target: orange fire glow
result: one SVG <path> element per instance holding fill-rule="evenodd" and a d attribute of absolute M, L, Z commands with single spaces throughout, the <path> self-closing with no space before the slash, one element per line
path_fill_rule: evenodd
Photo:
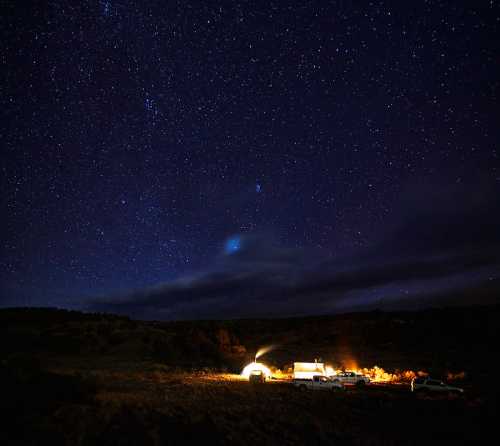
<path fill-rule="evenodd" d="M 345 370 L 355 372 L 355 373 L 369 377 L 371 382 L 380 383 L 393 383 L 393 384 L 410 382 L 413 377 L 427 375 L 427 373 L 420 371 L 405 370 L 401 371 L 397 370 L 393 373 L 385 371 L 384 369 L 376 365 L 370 368 L 351 367 L 344 369 Z M 340 369 L 336 369 L 327 365 L 326 370 L 328 376 L 334 376 L 343 371 Z M 352 364 L 355 364 L 354 360 Z"/>

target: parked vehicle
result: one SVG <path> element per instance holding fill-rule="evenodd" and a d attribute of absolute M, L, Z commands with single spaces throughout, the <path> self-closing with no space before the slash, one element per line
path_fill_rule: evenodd
<path fill-rule="evenodd" d="M 455 394 L 459 395 L 464 393 L 464 389 L 457 387 L 449 385 L 440 380 L 433 379 L 429 377 L 418 377 L 412 379 L 411 384 L 411 391 L 421 393 L 442 393 Z"/>
<path fill-rule="evenodd" d="M 345 371 L 332 376 L 331 377 L 332 382 L 338 382 L 344 385 L 350 385 L 363 386 L 370 383 L 370 378 L 367 376 L 354 373 L 356 372 Z"/>
<path fill-rule="evenodd" d="M 254 383 L 265 383 L 266 379 L 266 376 L 262 370 L 252 370 L 249 375 L 249 382 Z"/>
<path fill-rule="evenodd" d="M 316 390 L 343 390 L 343 385 L 339 382 L 334 382 L 326 376 L 320 375 L 316 375 L 311 378 L 313 379 L 301 378 L 297 378 L 293 379 L 293 385 L 301 390 L 309 390 L 307 389 Z"/>

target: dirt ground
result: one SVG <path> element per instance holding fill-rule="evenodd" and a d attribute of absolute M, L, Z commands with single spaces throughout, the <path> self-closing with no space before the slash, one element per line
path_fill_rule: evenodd
<path fill-rule="evenodd" d="M 473 394 L 462 397 L 434 396 L 417 396 L 411 393 L 407 385 L 369 385 L 362 389 L 351 387 L 342 392 L 309 391 L 301 392 L 286 381 L 271 380 L 263 384 L 251 384 L 241 376 L 233 374 L 212 373 L 207 371 L 185 372 L 146 362 L 133 364 L 118 360 L 99 365 L 78 358 L 72 366 L 70 358 L 65 361 L 67 367 L 54 367 L 52 372 L 60 376 L 76 377 L 85 382 L 92 382 L 94 390 L 92 398 L 84 402 L 70 400 L 43 417 L 43 434 L 63 444 L 185 444 L 194 441 L 210 444 L 281 444 L 288 445 L 311 444 L 458 444 L 472 444 L 484 437 L 496 410 L 488 399 Z"/>

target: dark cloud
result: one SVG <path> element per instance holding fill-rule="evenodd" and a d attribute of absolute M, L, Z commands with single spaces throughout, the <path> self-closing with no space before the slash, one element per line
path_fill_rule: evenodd
<path fill-rule="evenodd" d="M 406 193 L 401 208 L 402 217 L 381 242 L 360 252 L 355 258 L 326 261 L 317 252 L 280 247 L 270 237 L 241 236 L 240 248 L 229 255 L 221 254 L 212 268 L 197 275 L 136 292 L 126 296 L 92 300 L 89 304 L 92 310 L 128 313 L 147 318 L 220 318 L 312 314 L 330 311 L 333 303 L 354 292 L 395 283 L 436 280 L 459 275 L 464 276 L 481 271 L 493 276 L 500 271 L 500 210 L 498 185 L 460 184 L 451 186 L 439 185 L 419 186 L 419 194 Z M 439 299 L 439 293 L 434 293 L 432 300 Z"/>
<path fill-rule="evenodd" d="M 459 177 L 460 181 L 451 182 L 448 178 L 443 178 L 442 183 L 422 184 L 415 185 L 404 196 L 402 217 L 394 231 L 377 249 L 384 248 L 396 255 L 427 255 L 437 253 L 476 250 L 500 244 L 500 184 L 487 183 L 475 178 L 463 179 Z"/>
<path fill-rule="evenodd" d="M 394 263 L 389 263 L 378 266 L 373 266 L 362 269 L 341 272 L 336 274 L 318 271 L 304 279 L 302 283 L 296 287 L 296 292 L 303 294 L 337 291 L 342 292 L 382 285 L 393 282 L 423 279 L 435 279 L 477 270 L 484 267 L 500 266 L 500 258 L 497 250 L 488 250 L 488 251 L 425 259 L 419 259 Z"/>

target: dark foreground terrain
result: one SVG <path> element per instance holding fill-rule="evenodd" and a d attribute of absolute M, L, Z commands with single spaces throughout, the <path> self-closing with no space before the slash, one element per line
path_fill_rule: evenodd
<path fill-rule="evenodd" d="M 123 317 L 45 309 L 0 309 L 0 357 L 1 415 L 4 427 L 0 432 L 0 444 L 105 445 L 231 444 L 473 444 L 485 441 L 498 414 L 498 388 L 495 363 L 498 340 L 499 308 L 495 306 L 402 313 L 368 313 L 316 318 L 162 323 L 134 321 Z M 275 348 L 261 358 L 263 362 L 286 373 L 294 360 L 309 361 L 319 357 L 338 367 L 354 365 L 361 367 L 381 366 L 392 373 L 398 370 L 423 370 L 437 377 L 459 378 L 455 383 L 467 389 L 463 397 L 416 396 L 409 391 L 407 383 L 377 385 L 335 393 L 300 392 L 286 382 L 275 380 L 262 385 L 252 385 L 237 375 L 259 348 L 272 344 Z"/>

